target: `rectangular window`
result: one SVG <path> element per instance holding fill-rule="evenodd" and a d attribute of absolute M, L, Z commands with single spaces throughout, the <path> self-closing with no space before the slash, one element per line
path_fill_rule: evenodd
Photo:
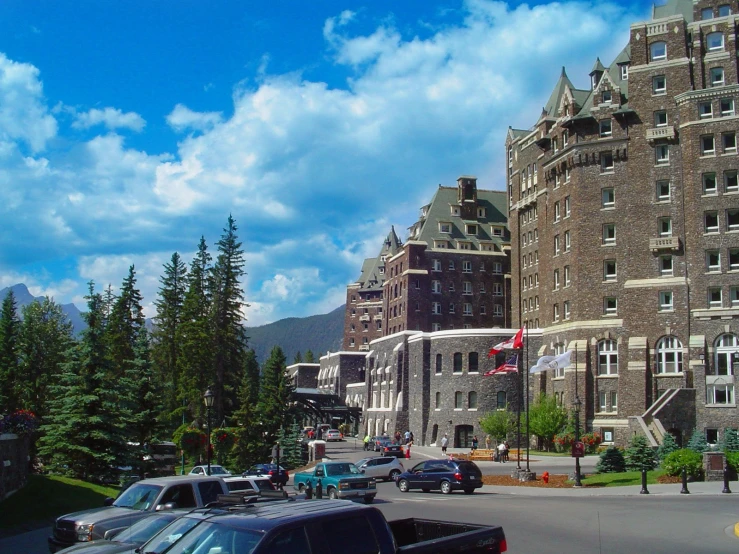
<path fill-rule="evenodd" d="M 492 292 L 494 296 L 503 296 L 503 288 L 502 284 L 498 283 L 493 283 L 492 287 Z"/>
<path fill-rule="evenodd" d="M 714 173 L 705 173 L 702 175 L 703 191 L 703 195 L 715 195 L 718 191 L 717 187 L 716 174 Z"/>
<path fill-rule="evenodd" d="M 715 140 L 713 135 L 704 135 L 700 137 L 701 151 L 701 155 L 715 155 Z"/>
<path fill-rule="evenodd" d="M 664 75 L 662 75 L 653 77 L 652 82 L 653 95 L 663 94 L 667 93 L 666 92 L 666 79 Z"/>
<path fill-rule="evenodd" d="M 701 19 L 704 20 L 708 20 L 713 18 L 713 9 L 711 8 L 705 8 L 701 9 Z"/>
<path fill-rule="evenodd" d="M 612 136 L 612 123 L 610 119 L 605 120 L 601 120 L 599 123 L 599 131 L 601 137 L 608 137 Z"/>
<path fill-rule="evenodd" d="M 710 272 L 716 273 L 721 271 L 721 253 L 717 250 L 706 250 L 706 269 Z"/>
<path fill-rule="evenodd" d="M 433 302 L 432 307 L 432 313 L 435 315 L 440 315 L 441 313 L 441 303 L 439 302 Z"/>
<path fill-rule="evenodd" d="M 496 274 L 502 274 L 503 272 L 503 264 L 500 262 L 494 262 L 493 265 L 493 273 Z"/>
<path fill-rule="evenodd" d="M 569 252 L 571 249 L 571 235 L 570 231 L 566 231 L 564 234 L 564 241 L 565 239 L 564 250 L 565 252 Z"/>
<path fill-rule="evenodd" d="M 722 137 L 723 153 L 736 153 L 737 149 L 736 138 L 736 133 L 734 132 L 722 133 Z"/>
<path fill-rule="evenodd" d="M 667 217 L 662 217 L 664 218 L 659 218 L 659 236 L 665 237 L 672 236 L 671 218 Z"/>
<path fill-rule="evenodd" d="M 561 175 L 554 170 L 553 169 L 554 175 L 554 187 L 555 189 L 559 188 L 559 187 L 561 183 Z"/>
<path fill-rule="evenodd" d="M 656 195 L 658 201 L 665 201 L 670 200 L 671 190 L 670 181 L 666 180 L 660 180 L 656 182 Z"/>
<path fill-rule="evenodd" d="M 484 282 L 480 283 L 480 293 L 486 293 L 486 287 Z"/>
<path fill-rule="evenodd" d="M 739 270 L 739 248 L 729 248 L 728 252 L 729 270 Z"/>
<path fill-rule="evenodd" d="M 472 283 L 468 281 L 464 281 L 466 282 L 463 282 L 463 295 L 471 295 L 473 294 L 473 290 Z"/>
<path fill-rule="evenodd" d="M 668 256 L 661 256 L 659 260 L 660 276 L 673 276 L 673 263 L 672 256 L 666 255 Z"/>
<path fill-rule="evenodd" d="M 442 288 L 441 281 L 435 280 L 433 281 L 432 282 L 432 293 L 439 294 L 443 293 L 442 292 Z"/>
<path fill-rule="evenodd" d="M 503 315 L 503 306 L 497 304 L 493 306 L 493 315 L 496 317 L 502 317 Z"/>
<path fill-rule="evenodd" d="M 714 67 L 716 68 L 711 68 L 710 73 L 710 83 L 711 87 L 716 87 L 724 85 L 724 69 L 721 67 Z"/>
<path fill-rule="evenodd" d="M 611 172 L 615 171 L 614 170 L 614 165 L 613 154 L 610 152 L 603 152 L 600 154 L 601 164 L 601 173 Z"/>
<path fill-rule="evenodd" d="M 454 303 L 450 303 L 449 306 L 449 313 L 451 314 L 455 314 L 455 305 Z"/>
<path fill-rule="evenodd" d="M 601 412 L 606 412 L 608 411 L 607 400 L 607 392 L 605 391 L 599 391 L 598 399 L 599 399 L 598 407 L 598 411 Z"/>
<path fill-rule="evenodd" d="M 569 168 L 565 168 L 565 182 L 568 183 L 570 182 L 571 176 L 571 172 Z"/>
<path fill-rule="evenodd" d="M 464 303 L 464 316 L 472 316 L 473 314 L 472 308 L 472 304 L 470 303 Z"/>
<path fill-rule="evenodd" d="M 604 245 L 608 245 L 615 244 L 616 240 L 616 235 L 615 224 L 609 223 L 603 225 L 602 242 Z"/>
<path fill-rule="evenodd" d="M 618 410 L 618 395 L 617 391 L 611 391 L 610 396 L 610 408 L 611 412 L 617 412 Z"/>
<path fill-rule="evenodd" d="M 617 279 L 616 264 L 616 260 L 604 260 L 604 281 L 614 281 Z"/>
<path fill-rule="evenodd" d="M 718 233 L 719 231 L 718 213 L 714 211 L 704 212 L 704 227 L 705 233 Z"/>
<path fill-rule="evenodd" d="M 564 217 L 566 218 L 570 217 L 571 213 L 571 209 L 570 198 L 568 195 L 564 200 Z"/>
<path fill-rule="evenodd" d="M 570 318 L 570 305 L 569 301 L 564 301 L 563 304 L 563 316 L 564 320 L 569 320 Z"/>
<path fill-rule="evenodd" d="M 565 266 L 564 269 L 564 286 L 565 288 L 570 286 L 571 281 L 570 280 L 570 266 Z"/>
<path fill-rule="evenodd" d="M 673 311 L 673 295 L 671 291 L 660 291 L 659 296 L 659 311 Z"/>
<path fill-rule="evenodd" d="M 728 231 L 735 231 L 739 230 L 739 209 L 730 209 L 726 211 L 727 227 Z"/>
<path fill-rule="evenodd" d="M 441 331 L 441 324 L 439 323 L 432 323 L 432 331 L 434 332 Z"/>
<path fill-rule="evenodd" d="M 439 231 L 442 233 L 451 233 L 452 229 L 452 227 L 450 223 L 441 223 L 440 221 L 439 226 Z"/>
<path fill-rule="evenodd" d="M 712 104 L 709 100 L 709 102 L 702 102 L 698 104 L 699 116 L 701 119 L 712 118 L 713 114 L 712 113 Z"/>
<path fill-rule="evenodd" d="M 466 227 L 466 234 L 469 235 L 476 235 L 477 233 L 477 225 L 471 224 L 467 224 Z"/>
<path fill-rule="evenodd" d="M 604 90 L 601 95 L 601 99 L 602 103 L 608 103 L 612 102 L 612 92 L 609 90 Z"/>
<path fill-rule="evenodd" d="M 472 273 L 472 262 L 470 261 L 463 261 L 462 264 L 462 272 L 465 273 Z"/>
<path fill-rule="evenodd" d="M 730 298 L 731 306 L 734 307 L 738 307 L 739 305 L 739 286 L 734 286 L 730 287 Z"/>
<path fill-rule="evenodd" d="M 628 65 L 624 64 L 620 65 L 621 77 L 622 80 L 628 80 Z"/>
<path fill-rule="evenodd" d="M 655 61 L 666 60 L 666 42 L 662 41 L 658 41 L 660 42 L 655 42 L 650 45 L 650 60 Z"/>
<path fill-rule="evenodd" d="M 560 238 L 557 234 L 554 238 L 554 254 L 555 256 L 559 255 L 560 251 Z"/>
<path fill-rule="evenodd" d="M 739 184 L 736 170 L 724 171 L 724 192 L 739 192 Z"/>
<path fill-rule="evenodd" d="M 735 111 L 735 106 L 733 98 L 724 98 L 720 100 L 721 116 L 730 116 L 734 115 Z"/>
<path fill-rule="evenodd" d="M 440 260 L 436 259 L 433 259 L 435 260 L 432 260 L 432 271 L 441 271 L 441 264 Z"/>
<path fill-rule="evenodd" d="M 480 305 L 479 308 L 480 315 L 486 315 L 486 309 L 485 305 Z"/>
<path fill-rule="evenodd" d="M 720 287 L 712 287 L 708 289 L 708 302 L 709 308 L 722 308 L 722 291 Z"/>
<path fill-rule="evenodd" d="M 734 405 L 734 384 L 713 384 L 706 387 L 707 396 L 706 400 L 707 404 L 717 404 Z"/>
<path fill-rule="evenodd" d="M 655 160 L 656 164 L 661 165 L 669 164 L 669 145 L 657 145 L 655 148 Z"/>
<path fill-rule="evenodd" d="M 723 4 L 718 7 L 718 13 L 719 17 L 725 17 L 730 15 L 731 13 L 731 9 L 729 4 Z"/>
<path fill-rule="evenodd" d="M 558 304 L 554 304 L 553 307 L 553 321 L 555 321 L 555 322 L 559 320 L 559 308 Z"/>
<path fill-rule="evenodd" d="M 557 200 L 554 204 L 554 222 L 558 222 L 560 219 L 560 204 Z"/>
<path fill-rule="evenodd" d="M 655 127 L 662 127 L 667 126 L 667 112 L 664 110 L 654 111 L 654 121 Z"/>
<path fill-rule="evenodd" d="M 711 32 L 706 37 L 706 46 L 708 51 L 711 52 L 720 51 L 724 50 L 724 36 L 722 32 Z"/>
<path fill-rule="evenodd" d="M 559 289 L 560 285 L 560 277 L 559 270 L 555 268 L 553 275 L 553 286 L 555 291 Z"/>
<path fill-rule="evenodd" d="M 615 205 L 615 190 L 612 188 L 603 188 L 601 196 L 602 198 L 602 208 L 613 208 Z"/>
<path fill-rule="evenodd" d="M 448 269 L 451 270 L 455 270 L 455 261 L 453 260 L 449 260 Z"/>
<path fill-rule="evenodd" d="M 604 315 L 615 315 L 617 312 L 617 299 L 614 297 L 605 297 L 604 300 Z"/>

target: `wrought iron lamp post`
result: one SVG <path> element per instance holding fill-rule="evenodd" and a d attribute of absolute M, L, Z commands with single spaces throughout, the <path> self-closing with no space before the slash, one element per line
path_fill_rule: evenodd
<path fill-rule="evenodd" d="M 580 410 L 582 406 L 582 403 L 578 395 L 573 402 L 573 406 L 575 413 L 575 443 L 579 443 L 580 439 Z M 580 459 L 579 455 L 575 457 L 575 487 L 581 487 Z"/>
<path fill-rule="evenodd" d="M 207 432 L 208 436 L 207 447 L 207 474 L 210 475 L 211 473 L 211 409 L 213 405 L 214 401 L 214 395 L 209 387 L 204 394 L 204 402 L 206 407 L 207 415 Z"/>

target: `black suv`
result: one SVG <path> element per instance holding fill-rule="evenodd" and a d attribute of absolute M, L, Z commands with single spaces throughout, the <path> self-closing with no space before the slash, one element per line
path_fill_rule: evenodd
<path fill-rule="evenodd" d="M 412 489 L 420 489 L 426 492 L 433 489 L 438 490 L 445 494 L 449 494 L 454 490 L 462 490 L 467 494 L 471 494 L 478 488 L 483 487 L 482 474 L 479 468 L 474 462 L 454 459 L 440 459 L 421 462 L 409 470 L 399 475 L 396 480 L 396 484 L 401 492 L 407 492 Z"/>

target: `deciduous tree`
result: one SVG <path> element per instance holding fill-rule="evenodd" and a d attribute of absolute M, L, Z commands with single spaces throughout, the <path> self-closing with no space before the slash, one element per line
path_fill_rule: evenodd
<path fill-rule="evenodd" d="M 551 449 L 552 441 L 555 435 L 561 431 L 565 426 L 567 422 L 567 412 L 563 407 L 559 405 L 554 397 L 544 394 L 540 394 L 536 399 L 529 412 L 529 426 L 531 433 L 539 437 L 544 443 L 547 449 Z"/>

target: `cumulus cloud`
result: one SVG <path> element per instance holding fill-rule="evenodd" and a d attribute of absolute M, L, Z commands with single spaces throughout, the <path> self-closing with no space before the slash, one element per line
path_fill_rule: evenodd
<path fill-rule="evenodd" d="M 196 112 L 181 104 L 177 104 L 173 110 L 166 118 L 167 123 L 174 129 L 179 132 L 188 130 L 205 131 L 211 128 L 222 121 L 222 114 L 215 112 Z"/>
<path fill-rule="evenodd" d="M 102 109 L 92 109 L 86 112 L 76 114 L 76 118 L 72 125 L 73 128 L 80 129 L 87 129 L 99 125 L 104 125 L 108 130 L 127 129 L 137 132 L 141 132 L 144 128 L 146 124 L 145 120 L 138 114 L 134 112 L 124 112 L 120 109 L 109 107 Z"/>

